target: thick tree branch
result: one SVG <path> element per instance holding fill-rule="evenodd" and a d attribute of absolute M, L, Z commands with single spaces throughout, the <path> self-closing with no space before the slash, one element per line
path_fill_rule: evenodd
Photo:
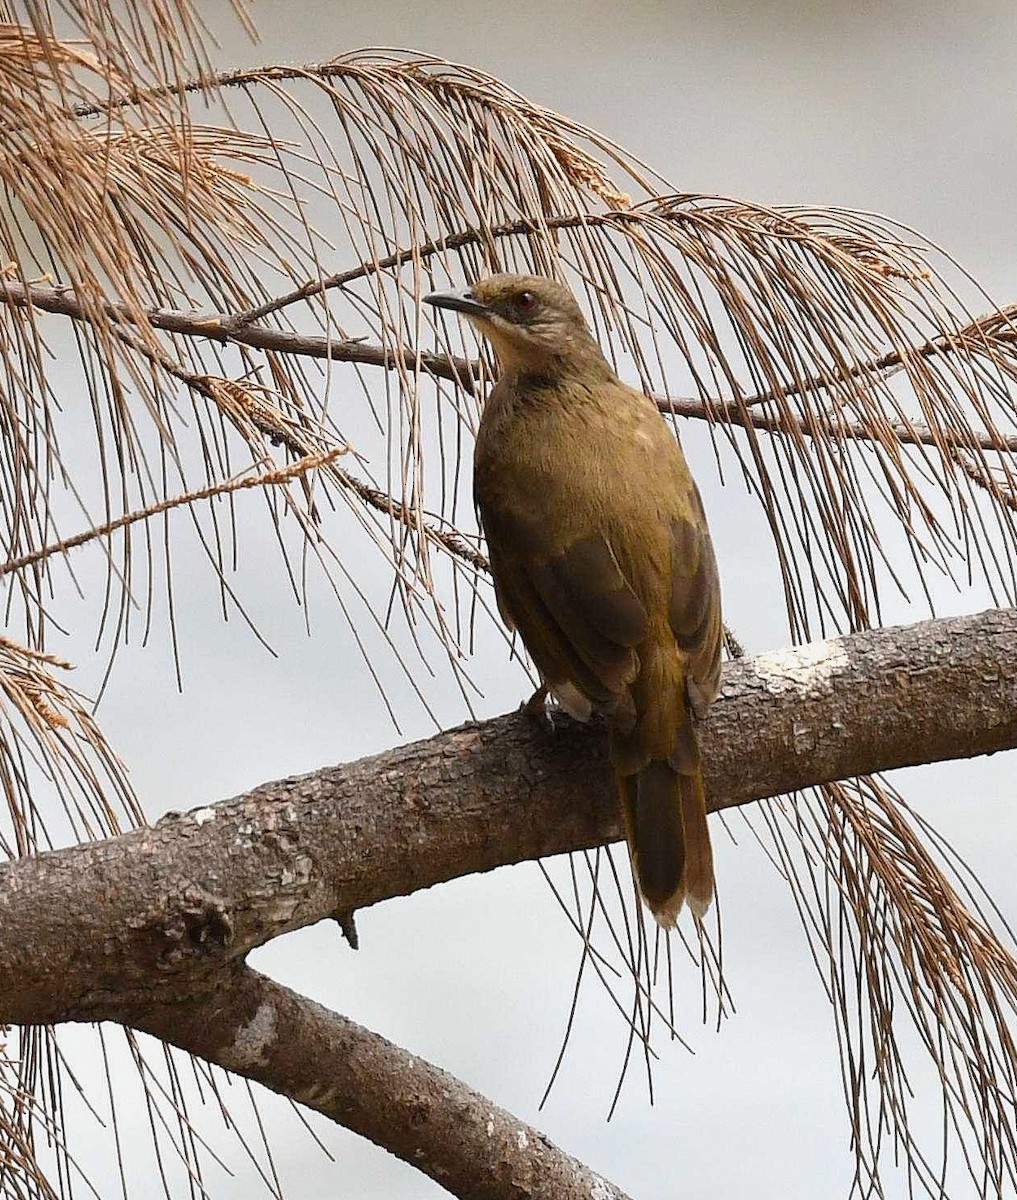
<path fill-rule="evenodd" d="M 553 731 L 517 714 L 462 728 L 362 761 L 272 783 L 222 804 L 165 817 L 154 828 L 10 863 L 0 869 L 0 1024 L 111 1019 L 149 1032 L 305 1104 L 388 1148 L 466 1200 L 519 1200 L 532 1195 L 625 1200 L 615 1187 L 445 1072 L 248 969 L 243 958 L 251 948 L 289 929 L 476 870 L 615 840 L 619 830 L 602 729 L 564 721 Z M 703 738 L 713 808 L 721 808 L 821 781 L 913 763 L 985 753 L 1017 745 L 1017 673 L 1006 669 L 1017 651 L 1017 611 L 1006 610 L 864 634 L 730 664 Z"/>
<path fill-rule="evenodd" d="M 456 1078 L 377 1035 L 237 963 L 218 977 L 215 989 L 179 1003 L 159 1004 L 125 1012 L 121 1019 L 172 1044 L 244 1076 L 309 1107 L 369 1139 L 423 1171 L 456 1196 L 470 1200 L 530 1200 L 534 1197 L 553 1197 L 557 1200 L 625 1200 L 623 1192 L 551 1143 L 545 1135 L 506 1112 Z"/>
<path fill-rule="evenodd" d="M 0 867 L 0 1024 L 118 1017 L 123 1010 L 187 996 L 253 948 L 283 932 L 472 872 L 616 840 L 620 833 L 602 729 L 563 722 L 554 730 L 542 729 L 516 714 L 461 728 L 369 759 L 271 783 L 217 805 L 165 817 L 154 827 Z M 1017 745 L 1017 673 L 1008 668 L 1017 654 L 1017 610 L 1004 610 L 862 634 L 727 665 L 722 692 L 703 731 L 708 789 L 715 809 L 839 778 L 907 765 L 988 753 Z"/>

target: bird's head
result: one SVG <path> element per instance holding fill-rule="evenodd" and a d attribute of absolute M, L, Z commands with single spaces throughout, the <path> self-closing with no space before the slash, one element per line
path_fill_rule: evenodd
<path fill-rule="evenodd" d="M 423 298 L 431 305 L 463 313 L 492 344 L 504 374 L 531 373 L 556 375 L 571 369 L 607 366 L 599 347 L 593 338 L 580 307 L 571 291 L 563 285 L 547 277 L 499 274 L 481 280 L 465 289 L 434 293 Z"/>

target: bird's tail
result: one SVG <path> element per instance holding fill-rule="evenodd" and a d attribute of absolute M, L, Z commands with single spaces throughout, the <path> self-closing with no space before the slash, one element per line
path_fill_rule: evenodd
<path fill-rule="evenodd" d="M 661 927 L 672 928 L 686 898 L 695 916 L 702 919 L 713 897 L 714 877 L 702 775 L 698 765 L 680 773 L 668 760 L 656 759 L 647 763 L 632 774 L 617 775 L 627 839 L 636 880 L 642 897 Z"/>

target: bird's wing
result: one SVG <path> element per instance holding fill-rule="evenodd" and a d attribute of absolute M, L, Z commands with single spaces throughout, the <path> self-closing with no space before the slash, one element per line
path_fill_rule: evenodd
<path fill-rule="evenodd" d="M 670 624 L 679 647 L 688 657 L 687 691 L 695 715 L 701 719 L 719 689 L 721 670 L 721 649 L 723 633 L 719 579 L 715 556 L 698 491 L 692 479 L 689 512 L 673 518 L 671 526 L 671 591 L 669 609 Z"/>
<path fill-rule="evenodd" d="M 550 686 L 569 681 L 594 703 L 602 706 L 616 699 L 638 672 L 638 659 L 633 648 L 644 638 L 648 613 L 626 579 L 606 537 L 597 532 L 577 539 L 561 549 L 550 550 L 536 531 L 504 530 L 500 521 L 487 519 L 485 525 L 501 611 L 520 633 L 538 669 Z"/>

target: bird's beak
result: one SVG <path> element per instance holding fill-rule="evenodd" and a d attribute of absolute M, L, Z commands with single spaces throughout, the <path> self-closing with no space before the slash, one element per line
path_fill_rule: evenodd
<path fill-rule="evenodd" d="M 472 316 L 490 316 L 490 309 L 478 300 L 472 289 L 466 288 L 433 293 L 424 297 L 424 302 L 436 307 L 460 312 Z"/>

